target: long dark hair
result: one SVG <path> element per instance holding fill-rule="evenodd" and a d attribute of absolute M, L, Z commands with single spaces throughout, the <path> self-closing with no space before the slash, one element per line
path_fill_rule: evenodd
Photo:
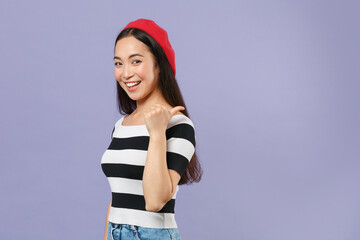
<path fill-rule="evenodd" d="M 140 29 L 132 28 L 127 28 L 120 32 L 115 41 L 114 52 L 115 54 L 115 47 L 117 42 L 121 39 L 128 36 L 132 36 L 147 45 L 150 51 L 154 56 L 157 64 L 160 70 L 158 81 L 160 91 L 168 103 L 174 107 L 177 106 L 184 106 L 185 110 L 180 111 L 190 118 L 179 87 L 175 78 L 174 73 L 166 56 L 160 45 L 148 34 Z M 181 178 L 178 185 L 189 184 L 200 181 L 202 176 L 202 169 L 195 152 L 185 172 Z M 117 103 L 120 114 L 131 114 L 136 108 L 136 101 L 131 99 L 116 80 L 117 90 Z"/>

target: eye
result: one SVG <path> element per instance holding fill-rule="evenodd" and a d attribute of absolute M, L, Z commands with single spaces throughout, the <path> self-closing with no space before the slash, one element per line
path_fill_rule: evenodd
<path fill-rule="evenodd" d="M 140 63 L 142 61 L 138 60 L 134 60 L 133 63 Z"/>
<path fill-rule="evenodd" d="M 115 62 L 115 66 L 118 66 L 123 64 L 119 62 Z"/>

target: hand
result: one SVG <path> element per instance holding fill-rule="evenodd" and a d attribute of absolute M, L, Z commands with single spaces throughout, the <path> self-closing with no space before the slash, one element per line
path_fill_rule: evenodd
<path fill-rule="evenodd" d="M 171 118 L 178 112 L 182 110 L 185 110 L 185 107 L 181 106 L 177 106 L 169 110 L 164 106 L 160 104 L 154 104 L 149 110 L 145 111 L 143 115 L 144 117 L 146 126 L 150 136 L 160 134 L 164 134 L 166 131 L 167 126 Z"/>

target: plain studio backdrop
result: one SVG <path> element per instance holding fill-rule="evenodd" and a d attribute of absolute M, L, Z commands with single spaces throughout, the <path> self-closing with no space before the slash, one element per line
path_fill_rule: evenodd
<path fill-rule="evenodd" d="M 193 185 L 182 185 L 176 199 L 175 214 L 180 234 L 184 240 L 230 239 L 249 240 L 360 240 L 360 126 L 360 63 L 360 13 L 358 1 L 162 1 L 24 1 L 1 1 L 0 6 L 0 63 L 1 149 L 0 184 L 1 190 L 0 239 L 103 239 L 107 209 L 111 196 L 110 186 L 100 167 L 101 156 L 109 145 L 114 123 L 122 116 L 117 112 L 113 56 L 114 41 L 121 29 L 129 22 L 139 18 L 151 18 L 167 31 L 176 54 L 177 78 L 196 131 L 198 156 L 204 172 L 201 182 Z"/>

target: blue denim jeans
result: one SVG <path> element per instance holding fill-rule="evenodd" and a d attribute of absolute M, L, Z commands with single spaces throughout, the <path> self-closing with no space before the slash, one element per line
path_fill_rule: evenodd
<path fill-rule="evenodd" d="M 107 240 L 181 240 L 179 233 L 178 228 L 149 228 L 126 224 L 118 224 L 109 222 L 108 227 L 108 231 Z"/>

